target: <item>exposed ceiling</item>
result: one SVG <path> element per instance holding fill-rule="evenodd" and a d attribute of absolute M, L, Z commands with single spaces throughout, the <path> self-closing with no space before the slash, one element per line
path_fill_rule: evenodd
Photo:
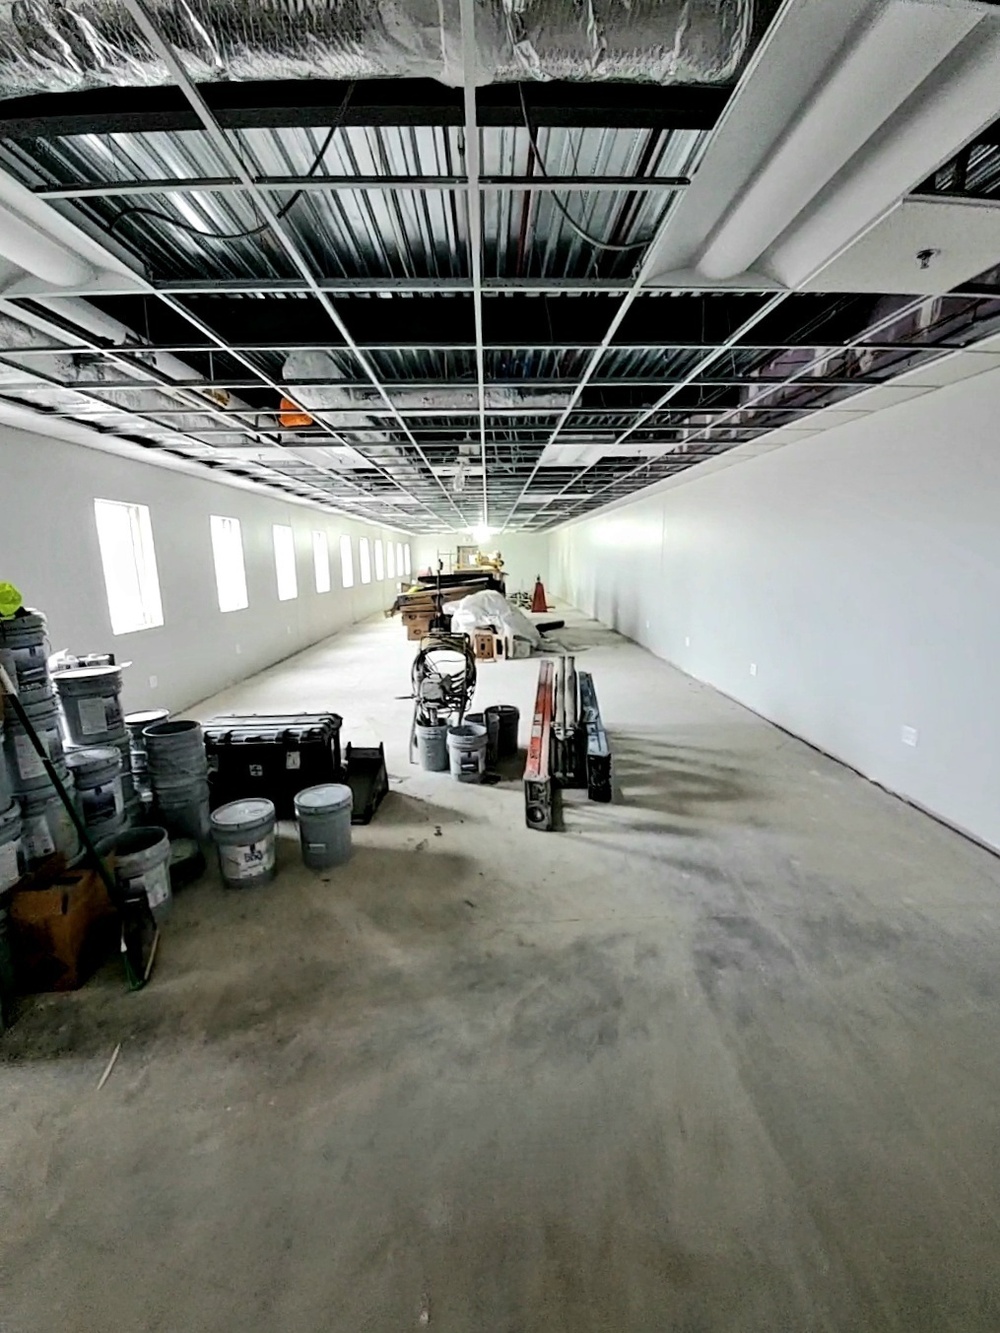
<path fill-rule="evenodd" d="M 144 52 L 145 86 L 94 86 L 126 78 L 113 59 L 51 83 L 51 54 L 37 79 L 0 61 L 0 112 L 0 402 L 87 424 L 106 435 L 413 532 L 474 526 L 546 529 L 741 447 L 800 439 L 823 409 L 871 411 L 939 360 L 1000 331 L 1000 197 L 999 88 L 979 97 L 980 65 L 1000 36 L 996 7 L 957 0 L 791 0 L 781 8 L 705 5 L 725 17 L 725 60 L 713 48 L 715 82 L 644 83 L 618 48 L 610 82 L 591 61 L 582 78 L 483 83 L 474 37 L 495 6 L 455 3 L 450 48 L 461 87 L 415 78 L 291 78 L 282 82 L 219 78 L 235 67 L 231 49 L 215 71 L 195 70 L 170 5 L 119 0 L 116 49 Z M 839 126 L 889 42 L 898 53 L 895 71 Z M 882 162 L 884 191 L 864 189 L 865 211 L 844 208 Z M 938 134 L 913 143 L 906 129 L 934 110 Z M 492 27 L 499 78 L 519 73 Z M 687 9 L 677 0 L 647 0 L 647 11 Z M 75 0 L 58 13 L 90 10 Z"/>

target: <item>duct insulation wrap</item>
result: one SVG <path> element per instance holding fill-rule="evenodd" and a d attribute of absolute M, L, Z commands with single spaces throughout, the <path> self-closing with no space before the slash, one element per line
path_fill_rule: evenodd
<path fill-rule="evenodd" d="M 195 82 L 308 79 L 432 78 L 455 87 L 464 83 L 459 0 L 185 0 L 147 0 L 152 19 Z M 658 84 L 723 83 L 733 80 L 750 40 L 754 0 L 476 0 L 477 83 L 535 80 L 615 80 Z M 173 82 L 165 66 L 134 23 L 121 0 L 0 0 L 0 97 L 107 87 L 161 86 Z"/>
<path fill-rule="evenodd" d="M 0 351 L 4 352 L 6 363 L 0 370 L 0 396 L 26 406 L 71 413 L 80 421 L 117 428 L 126 433 L 145 422 L 154 434 L 196 434 L 208 424 L 204 414 L 198 412 L 198 391 L 177 389 L 176 396 L 161 389 L 157 381 L 136 375 L 134 388 L 104 388 L 106 382 L 120 383 L 125 375 L 120 366 L 104 363 L 87 354 L 52 354 L 40 360 L 29 355 L 32 348 L 51 347 L 53 338 L 33 327 L 7 316 L 0 316 Z M 245 444 L 247 437 L 234 422 L 234 434 L 212 437 L 216 447 Z M 44 369 L 45 379 L 33 374 L 40 364 Z M 25 358 L 6 349 L 18 349 L 29 353 Z M 183 363 L 174 362 L 175 368 L 184 372 Z M 190 405 L 192 414 L 177 411 Z M 91 397 L 86 396 L 91 389 L 98 391 Z M 158 416 L 158 409 L 170 415 Z"/>

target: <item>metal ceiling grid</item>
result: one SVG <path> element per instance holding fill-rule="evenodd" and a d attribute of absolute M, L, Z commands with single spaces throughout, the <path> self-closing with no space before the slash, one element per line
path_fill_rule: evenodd
<path fill-rule="evenodd" d="M 0 165 L 86 231 L 133 258 L 144 294 L 86 293 L 93 307 L 133 332 L 121 346 L 79 327 L 66 294 L 23 285 L 4 311 L 41 327 L 63 308 L 62 331 L 0 349 L 0 395 L 381 522 L 421 532 L 488 523 L 540 530 L 588 511 L 855 394 L 1000 326 L 1000 301 L 974 294 L 907 302 L 891 297 L 655 289 L 646 285 L 645 257 L 702 156 L 727 90 L 543 83 L 527 86 L 528 128 L 516 86 L 448 89 L 405 79 L 364 84 L 190 85 L 179 68 L 175 87 L 23 98 L 0 108 Z M 971 151 L 960 182 L 969 193 L 992 191 L 991 143 Z M 127 0 L 137 22 L 170 53 L 140 0 Z M 311 427 L 286 424 L 283 396 L 314 418 Z M 956 167 L 937 188 L 956 188 Z M 75 379 L 59 380 L 68 359 Z"/>

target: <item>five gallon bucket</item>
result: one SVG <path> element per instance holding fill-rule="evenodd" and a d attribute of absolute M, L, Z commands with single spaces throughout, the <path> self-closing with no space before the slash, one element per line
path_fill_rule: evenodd
<path fill-rule="evenodd" d="M 249 888 L 272 880 L 276 874 L 275 839 L 275 807 L 271 801 L 263 798 L 249 798 L 222 805 L 211 814 L 211 832 L 218 851 L 220 871 L 226 887 L 238 889 Z"/>
<path fill-rule="evenodd" d="M 470 713 L 465 715 L 464 719 L 465 723 L 485 727 L 487 732 L 487 744 L 486 761 L 487 767 L 491 768 L 495 766 L 497 758 L 497 748 L 499 732 L 499 719 L 487 712 Z"/>
<path fill-rule="evenodd" d="M 487 727 L 467 722 L 460 725 L 449 727 L 447 739 L 451 773 L 453 778 L 461 782 L 478 783 L 482 781 L 486 766 L 486 753 L 488 738 Z"/>
<path fill-rule="evenodd" d="M 122 781 L 122 763 L 120 751 L 116 748 L 109 747 L 70 751 L 66 757 L 66 762 L 74 778 L 80 812 L 93 839 L 101 839 L 120 830 L 125 824 L 125 805 Z"/>
<path fill-rule="evenodd" d="M 61 853 L 69 862 L 81 851 L 75 824 L 59 797 L 50 787 L 48 792 L 44 791 L 27 794 L 22 801 L 22 845 L 26 869 L 33 869 L 55 853 Z"/>
<path fill-rule="evenodd" d="M 62 705 L 67 735 L 73 745 L 85 747 L 119 742 L 124 733 L 124 717 L 120 697 L 122 686 L 122 672 L 120 666 L 109 666 L 74 668 L 57 673 L 53 679 Z"/>
<path fill-rule="evenodd" d="M 4 742 L 4 723 L 0 716 L 0 811 L 4 811 L 10 806 L 12 799 L 12 788 L 9 774 Z"/>
<path fill-rule="evenodd" d="M 158 826 L 132 828 L 122 833 L 115 839 L 113 846 L 116 879 L 127 899 L 144 895 L 154 916 L 159 919 L 169 911 L 172 899 L 170 872 L 170 844 L 166 831 Z"/>
<path fill-rule="evenodd" d="M 8 705 L 4 728 L 4 742 L 9 775 L 14 791 L 20 794 L 52 788 L 43 763 L 27 733 Z M 57 704 L 53 695 L 43 690 L 29 689 L 21 700 L 26 715 L 42 743 L 51 761 L 59 766 L 63 758 L 63 744 Z"/>
<path fill-rule="evenodd" d="M 498 730 L 496 749 L 497 758 L 502 759 L 515 756 L 518 752 L 519 710 L 517 706 L 502 704 L 488 707 L 485 711 L 488 722 L 495 717 L 497 722 Z"/>
<path fill-rule="evenodd" d="M 351 836 L 352 792 L 349 786 L 338 784 L 324 784 L 302 790 L 294 797 L 294 808 L 298 820 L 303 863 L 312 869 L 325 869 L 344 863 L 351 857 Z"/>
<path fill-rule="evenodd" d="M 0 814 L 0 893 L 4 892 L 17 882 L 23 872 L 24 864 L 22 849 L 22 823 L 20 808 L 15 805 Z"/>
<path fill-rule="evenodd" d="M 155 723 L 143 729 L 149 768 L 149 776 L 159 816 L 172 836 L 205 839 L 209 833 L 209 797 L 206 756 L 202 728 L 196 721 L 182 719 Z"/>
<path fill-rule="evenodd" d="M 142 711 L 126 715 L 124 720 L 128 735 L 131 760 L 129 766 L 138 786 L 144 788 L 149 787 L 147 744 L 144 732 L 146 728 L 169 720 L 169 712 L 165 709 Z"/>
<path fill-rule="evenodd" d="M 449 767 L 447 744 L 448 727 L 446 723 L 434 725 L 415 724 L 414 729 L 420 766 L 426 771 L 439 772 L 447 771 Z"/>
<path fill-rule="evenodd" d="M 24 615 L 0 619 L 0 653 L 8 670 L 12 664 L 19 690 L 24 686 L 34 681 L 43 681 L 47 680 L 49 648 L 46 619 L 40 612 L 32 611 Z"/>

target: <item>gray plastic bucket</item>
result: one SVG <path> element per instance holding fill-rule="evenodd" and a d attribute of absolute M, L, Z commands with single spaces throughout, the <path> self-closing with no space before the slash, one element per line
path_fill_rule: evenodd
<path fill-rule="evenodd" d="M 415 735 L 420 765 L 424 770 L 434 772 L 447 772 L 449 767 L 447 744 L 448 727 L 446 723 L 434 725 L 415 724 Z"/>
<path fill-rule="evenodd" d="M 448 729 L 448 748 L 451 774 L 453 778 L 461 782 L 472 783 L 481 783 L 485 770 L 488 738 L 487 727 L 478 724 L 466 722 Z"/>
<path fill-rule="evenodd" d="M 50 786 L 48 791 L 37 792 L 26 795 L 22 800 L 22 845 L 26 869 L 33 869 L 54 853 L 61 853 L 70 862 L 81 850 L 75 825 L 59 797 Z"/>
<path fill-rule="evenodd" d="M 208 768 L 202 729 L 198 722 L 185 719 L 175 719 L 150 725 L 143 730 L 150 777 L 154 791 L 164 787 L 188 783 L 193 779 L 207 777 Z"/>
<path fill-rule="evenodd" d="M 238 889 L 248 888 L 271 881 L 276 875 L 275 840 L 275 808 L 272 802 L 264 798 L 246 798 L 219 807 L 211 814 L 211 833 L 217 848 L 221 876 L 227 887 Z"/>
<path fill-rule="evenodd" d="M 172 900 L 170 873 L 170 845 L 166 830 L 155 826 L 145 826 L 130 829 L 116 836 L 111 849 L 115 858 L 115 875 L 127 898 L 144 894 L 155 918 L 159 919 L 168 913 Z"/>
<path fill-rule="evenodd" d="M 488 720 L 496 716 L 498 727 L 496 754 L 499 759 L 515 756 L 518 751 L 519 725 L 520 713 L 516 706 L 504 704 L 489 706 L 485 711 Z"/>
<path fill-rule="evenodd" d="M 46 617 L 39 611 L 29 611 L 26 615 L 0 619 L 0 650 L 9 673 L 12 663 L 19 687 L 34 681 L 45 680 L 48 675 L 48 658 L 50 653 Z"/>
<path fill-rule="evenodd" d="M 350 787 L 340 784 L 324 784 L 304 789 L 294 796 L 294 806 L 298 823 L 303 861 L 306 866 L 315 869 L 324 869 L 345 863 L 350 857 L 352 848 L 351 833 L 352 792 Z"/>
<path fill-rule="evenodd" d="M 131 758 L 130 766 L 132 774 L 139 781 L 139 785 L 148 786 L 148 757 L 144 732 L 146 728 L 169 720 L 169 712 L 164 708 L 137 712 L 126 715 L 124 720 L 128 735 L 128 740 Z"/>
<path fill-rule="evenodd" d="M 22 822 L 20 808 L 15 805 L 0 814 L 0 893 L 4 892 L 15 884 L 23 872 L 24 864 L 22 848 Z"/>
<path fill-rule="evenodd" d="M 463 720 L 467 723 L 485 727 L 487 731 L 487 750 L 486 759 L 487 767 L 493 768 L 496 762 L 498 753 L 497 748 L 499 733 L 499 719 L 487 710 L 483 712 L 466 714 Z"/>
<path fill-rule="evenodd" d="M 72 744 L 82 747 L 93 747 L 118 742 L 125 736 L 124 717 L 121 701 L 122 669 L 116 666 L 75 668 L 57 673 L 53 678 L 62 706 L 67 736 Z"/>
<path fill-rule="evenodd" d="M 122 764 L 120 750 L 111 747 L 69 751 L 66 756 L 66 763 L 74 778 L 80 812 L 93 838 L 101 839 L 125 827 L 125 801 L 122 782 Z"/>
<path fill-rule="evenodd" d="M 46 789 L 51 790 L 51 785 L 43 764 L 26 732 L 16 717 L 8 712 L 4 728 L 4 743 L 10 781 L 15 793 L 22 794 Z M 59 766 L 63 759 L 63 743 L 58 709 L 54 696 L 43 693 L 38 703 L 27 702 L 23 704 L 26 715 L 37 733 L 50 759 Z"/>
<path fill-rule="evenodd" d="M 184 837 L 202 841 L 208 838 L 210 833 L 209 790 L 207 778 L 197 778 L 185 783 L 159 789 L 154 795 L 152 802 L 157 816 L 172 837 Z"/>

